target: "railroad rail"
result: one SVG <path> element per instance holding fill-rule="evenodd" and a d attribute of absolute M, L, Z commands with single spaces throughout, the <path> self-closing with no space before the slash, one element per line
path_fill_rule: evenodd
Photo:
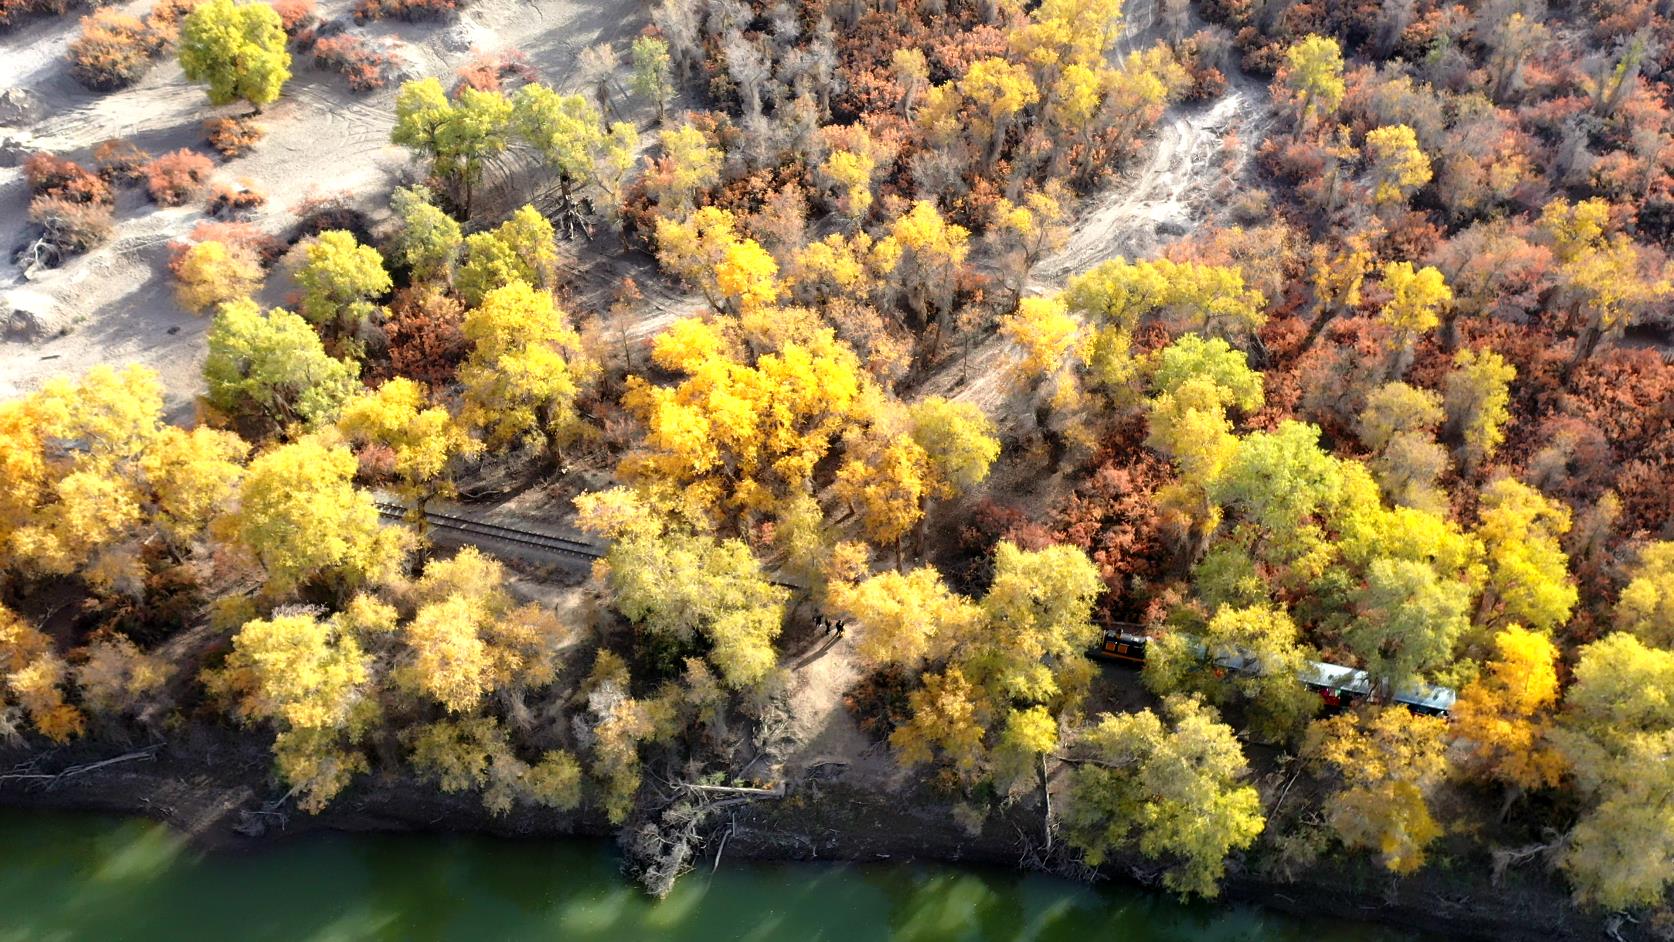
<path fill-rule="evenodd" d="M 488 538 L 547 552 L 591 561 L 606 556 L 606 548 L 578 540 L 428 510 L 423 513 L 426 523 L 433 528 L 472 537 Z M 395 502 L 375 501 L 374 504 L 382 518 L 404 521 L 408 519 L 409 508 Z"/>
<path fill-rule="evenodd" d="M 517 528 L 435 511 L 425 510 L 424 517 L 429 527 L 453 533 L 474 545 L 481 539 L 495 540 L 558 555 L 590 561 L 602 558 L 608 553 L 608 547 L 562 536 Z M 382 518 L 396 522 L 407 522 L 409 508 L 393 501 L 379 499 L 372 502 Z M 804 591 L 808 587 L 797 583 L 773 579 L 772 585 L 796 591 Z"/>

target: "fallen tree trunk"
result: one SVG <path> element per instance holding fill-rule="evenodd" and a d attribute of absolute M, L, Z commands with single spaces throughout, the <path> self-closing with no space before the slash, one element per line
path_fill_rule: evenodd
<path fill-rule="evenodd" d="M 0 783 L 12 781 L 42 782 L 49 791 L 65 779 L 82 775 L 122 763 L 133 761 L 154 759 L 163 744 L 157 744 L 140 750 L 96 762 L 68 767 L 56 773 L 28 772 L 19 772 L 0 774 Z"/>
<path fill-rule="evenodd" d="M 771 788 L 739 787 L 690 784 L 683 784 L 684 789 L 689 791 L 713 794 L 777 798 L 785 796 L 785 786 L 783 782 Z"/>
<path fill-rule="evenodd" d="M 623 847 L 637 872 L 637 878 L 650 894 L 658 898 L 666 897 L 680 876 L 692 869 L 692 862 L 704 841 L 704 829 L 719 810 L 763 800 L 782 798 L 788 792 L 782 782 L 772 788 L 758 788 L 678 783 L 675 787 L 677 798 L 636 828 L 623 830 Z"/>

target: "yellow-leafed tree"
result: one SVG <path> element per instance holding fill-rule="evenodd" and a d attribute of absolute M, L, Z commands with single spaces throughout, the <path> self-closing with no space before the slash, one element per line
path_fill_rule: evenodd
<path fill-rule="evenodd" d="M 1249 768 L 1232 729 L 1221 722 L 1213 709 L 1195 699 L 1175 696 L 1164 702 L 1164 718 L 1149 710 L 1119 715 L 1104 714 L 1096 725 L 1082 733 L 1073 749 L 1083 758 L 1070 773 L 1063 818 L 1067 839 L 1093 867 L 1131 844 L 1147 857 L 1168 861 L 1163 884 L 1181 895 L 1217 896 L 1227 854 L 1250 846 L 1265 828 L 1258 792 L 1245 782 Z"/>
<path fill-rule="evenodd" d="M 414 588 L 415 616 L 401 629 L 408 648 L 400 673 L 403 682 L 456 713 L 471 713 L 489 694 L 502 693 L 516 698 L 524 691 L 550 683 L 555 671 L 555 651 L 567 633 L 552 613 L 535 604 L 517 605 L 506 589 L 502 564 L 467 546 L 451 559 L 430 561 Z"/>
<path fill-rule="evenodd" d="M 450 463 L 457 457 L 470 455 L 481 448 L 480 444 L 469 438 L 444 407 L 429 404 L 425 389 L 419 384 L 405 377 L 396 377 L 348 401 L 339 416 L 338 429 L 352 442 L 387 448 L 392 456 L 392 470 L 399 479 L 402 494 L 413 502 L 414 514 L 421 514 L 426 502 L 452 493 L 452 484 L 447 474 Z"/>
<path fill-rule="evenodd" d="M 303 794 L 299 803 L 304 810 L 318 812 L 369 764 L 357 745 L 378 719 L 378 708 L 372 689 L 372 660 L 339 616 L 321 618 L 315 609 L 282 608 L 268 618 L 247 621 L 233 638 L 233 650 L 222 667 L 207 678 L 212 691 L 231 700 L 236 714 L 246 722 L 269 722 L 279 731 L 273 749 L 281 777 Z"/>
<path fill-rule="evenodd" d="M 600 371 L 596 362 L 583 351 L 580 338 L 548 293 L 520 280 L 488 292 L 479 305 L 467 312 L 461 330 L 474 347 L 457 374 L 465 395 L 459 418 L 466 427 L 481 432 L 491 446 L 500 447 L 519 442 L 544 452 L 554 462 L 564 446 L 586 435 L 587 428 L 576 402 Z"/>
<path fill-rule="evenodd" d="M 1559 689 L 1556 669 L 1557 649 L 1548 637 L 1512 624 L 1495 635 L 1496 656 L 1486 664 L 1483 675 L 1462 691 L 1453 712 L 1457 734 L 1472 747 L 1471 767 L 1476 773 L 1505 783 L 1510 788 L 1524 791 L 1557 785 L 1565 768 L 1563 757 L 1548 739 L 1555 720 Z"/>
<path fill-rule="evenodd" d="M 381 527 L 370 494 L 352 485 L 357 463 L 349 449 L 311 437 L 276 447 L 252 460 L 239 486 L 235 504 L 214 522 L 217 534 L 258 562 L 266 576 L 265 592 L 272 598 L 284 597 L 308 582 L 321 579 L 340 587 L 390 581 L 403 561 L 411 539 L 405 529 Z"/>
<path fill-rule="evenodd" d="M 65 701 L 64 684 L 69 672 L 68 666 L 55 650 L 51 638 L 7 608 L 0 606 L 0 742 L 15 742 L 21 733 L 17 712 L 25 714 L 36 731 L 59 744 L 81 734 L 85 727 L 85 719 L 80 711 Z"/>
<path fill-rule="evenodd" d="M 1312 760 L 1340 776 L 1342 785 L 1325 800 L 1332 827 L 1347 847 L 1376 851 L 1383 866 L 1394 873 L 1410 873 L 1423 865 L 1425 848 L 1443 832 L 1430 811 L 1429 797 L 1446 773 L 1446 719 L 1416 714 L 1399 705 L 1342 714 L 1314 722 L 1303 750 Z"/>

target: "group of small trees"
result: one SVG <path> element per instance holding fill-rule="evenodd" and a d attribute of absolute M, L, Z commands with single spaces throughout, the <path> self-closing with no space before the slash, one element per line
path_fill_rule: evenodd
<path fill-rule="evenodd" d="M 232 653 L 206 680 L 210 694 L 224 698 L 242 720 L 273 724 L 278 772 L 308 810 L 318 810 L 369 765 L 369 749 L 381 739 L 409 738 L 415 764 L 442 777 L 445 788 L 483 787 L 488 806 L 504 813 L 515 799 L 572 808 L 580 799 L 580 765 L 562 748 L 549 748 L 526 762 L 487 709 L 494 702 L 518 716 L 519 698 L 551 682 L 566 631 L 545 609 L 513 602 L 501 566 L 468 549 L 449 560 L 431 560 L 416 580 L 407 577 L 411 534 L 382 524 L 369 492 L 354 484 L 359 462 L 329 427 L 256 453 L 234 433 L 202 427 L 187 432 L 162 423 L 161 388 L 154 374 L 136 367 L 120 374 L 101 366 L 76 385 L 62 380 L 0 410 L 8 484 L 0 527 L 7 582 L 75 575 L 107 602 L 131 595 L 148 601 L 159 576 L 211 561 L 223 580 L 246 574 L 258 589 L 219 600 L 211 617 L 232 629 Z M 139 711 L 177 665 L 163 663 L 122 634 L 97 634 L 66 660 L 52 640 L 19 615 L 0 607 L 0 728 L 13 740 L 28 726 L 60 742 L 86 730 L 89 713 L 103 722 Z M 418 410 L 412 384 L 400 380 L 345 398 L 343 434 L 391 448 L 399 471 L 421 493 L 433 491 L 449 457 L 470 445 L 439 409 Z M 495 748 L 446 743 L 459 727 Z M 473 747 L 492 759 L 492 774 L 479 772 Z M 262 317 L 247 301 L 234 316 Z"/>
<path fill-rule="evenodd" d="M 338 612 L 281 605 L 269 617 L 246 620 L 233 637 L 233 650 L 225 665 L 207 679 L 211 692 L 227 698 L 245 721 L 272 723 L 279 730 L 274 749 L 281 777 L 302 795 L 301 807 L 317 811 L 369 765 L 365 748 L 374 737 L 400 734 L 412 749 L 412 761 L 422 771 L 436 775 L 445 791 L 484 789 L 484 803 L 498 814 L 508 812 L 516 800 L 572 808 L 580 802 L 579 767 L 571 753 L 550 748 L 531 763 L 520 759 L 497 719 L 482 712 L 490 696 L 515 706 L 526 693 L 552 681 L 556 652 L 568 632 L 548 612 L 534 605 L 514 606 L 499 565 L 468 548 L 452 559 L 429 562 L 418 579 L 410 583 L 394 573 L 365 573 L 351 584 L 361 586 Z"/>
<path fill-rule="evenodd" d="M 0 581 L 10 583 L 56 576 L 79 576 L 98 597 L 110 600 L 143 595 L 160 569 L 170 568 L 169 557 L 189 554 L 220 507 L 233 495 L 248 446 L 234 435 L 206 428 L 186 432 L 162 423 L 162 387 L 153 373 L 135 366 L 121 373 L 99 366 L 78 383 L 55 379 L 33 395 L 0 406 L 0 458 L 6 469 L 5 497 L 0 500 Z M 82 706 L 112 720 L 139 706 L 139 697 L 161 682 L 160 667 L 120 636 L 92 638 L 80 654 L 86 667 L 70 668 L 52 640 L 20 616 L 0 607 L 0 725 L 12 739 L 21 731 L 20 709 L 37 732 L 59 742 L 83 731 L 85 714 L 67 696 L 72 685 L 82 691 Z"/>
<path fill-rule="evenodd" d="M 430 162 L 431 176 L 468 216 L 486 170 L 515 142 L 522 145 L 554 172 L 564 204 L 571 205 L 585 192 L 598 192 L 605 211 L 613 212 L 620 203 L 625 177 L 637 159 L 639 133 L 633 124 L 619 121 L 606 125 L 598 107 L 579 94 L 564 95 L 538 84 L 527 84 L 513 93 L 462 86 L 452 96 L 433 78 L 404 83 L 398 95 L 392 141 L 420 153 Z"/>

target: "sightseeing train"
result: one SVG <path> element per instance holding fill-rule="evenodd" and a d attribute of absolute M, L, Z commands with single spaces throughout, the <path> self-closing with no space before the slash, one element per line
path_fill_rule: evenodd
<path fill-rule="evenodd" d="M 1371 678 L 1365 671 L 1323 662 L 1310 662 L 1300 678 L 1307 687 L 1317 693 L 1328 708 L 1345 707 L 1372 697 L 1374 688 Z M 1448 687 L 1417 685 L 1397 692 L 1389 699 L 1417 713 L 1438 716 L 1449 716 L 1456 699 L 1456 693 Z M 1146 636 L 1115 629 L 1105 629 L 1101 643 L 1089 653 L 1100 659 L 1143 665 L 1149 640 Z M 1215 658 L 1214 666 L 1225 671 L 1240 672 L 1252 669 L 1251 659 L 1240 656 Z"/>

